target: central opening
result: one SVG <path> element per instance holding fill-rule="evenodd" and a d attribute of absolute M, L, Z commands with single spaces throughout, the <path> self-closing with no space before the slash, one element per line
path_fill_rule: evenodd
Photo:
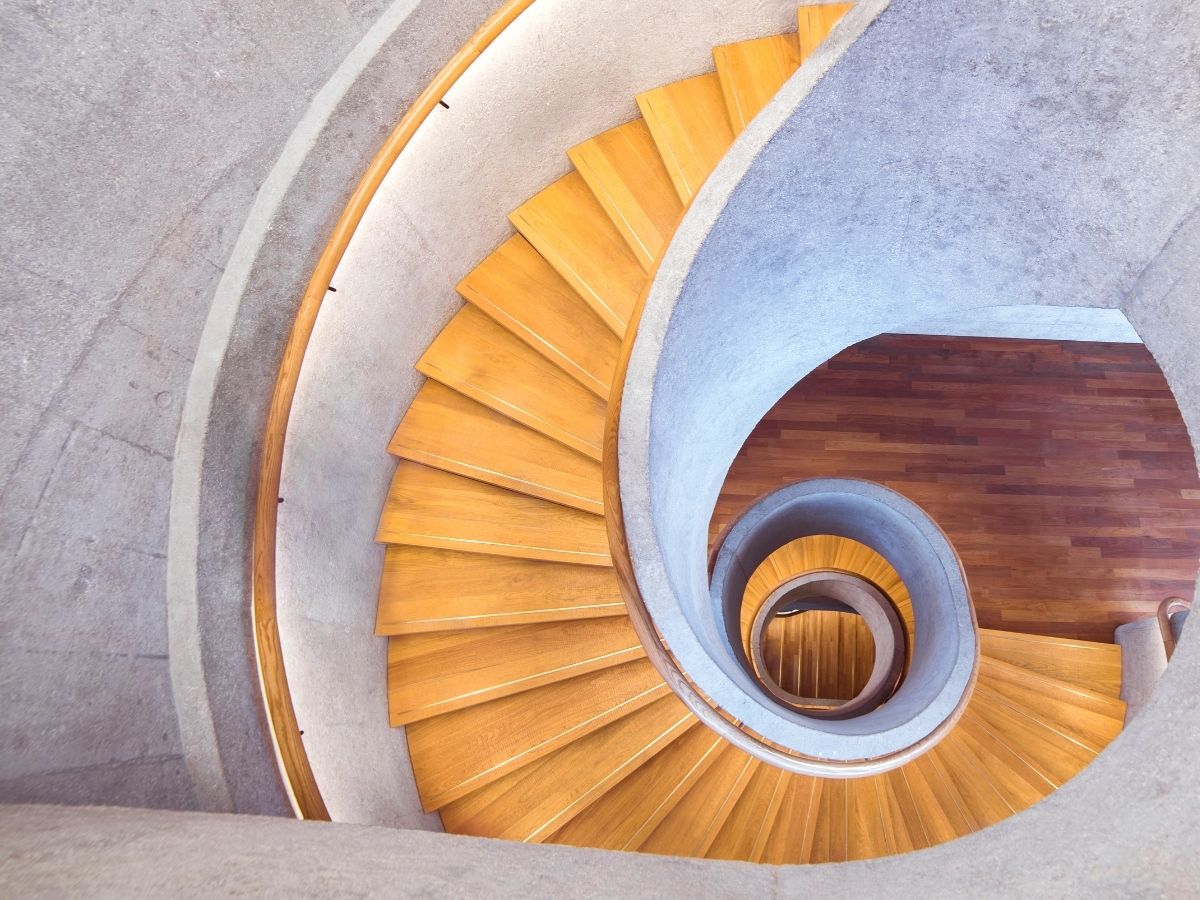
<path fill-rule="evenodd" d="M 771 615 L 760 637 L 762 668 L 755 673 L 791 698 L 797 708 L 829 709 L 838 707 L 859 695 L 868 684 L 875 662 L 875 643 L 869 628 L 861 615 L 837 602 L 798 601 Z"/>

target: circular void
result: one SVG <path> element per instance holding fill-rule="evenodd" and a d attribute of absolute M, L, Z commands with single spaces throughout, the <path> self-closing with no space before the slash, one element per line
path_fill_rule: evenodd
<path fill-rule="evenodd" d="M 752 672 L 772 697 L 785 706 L 813 718 L 840 719 L 853 717 L 875 708 L 888 699 L 902 675 L 905 658 L 905 636 L 903 624 L 895 607 L 885 594 L 861 576 L 833 570 L 817 570 L 792 576 L 774 590 L 761 605 L 751 627 L 750 652 Z M 849 697 L 833 697 L 831 692 L 799 691 L 800 685 L 813 686 L 829 678 L 820 679 L 822 661 L 816 654 L 816 648 L 805 646 L 800 630 L 785 624 L 777 641 L 778 667 L 768 664 L 768 632 L 772 625 L 811 612 L 823 613 L 860 619 L 871 644 L 872 664 L 863 685 Z M 795 652 L 793 678 L 798 690 L 786 690 L 781 683 L 784 679 L 773 674 L 775 667 L 782 673 L 784 658 Z M 846 660 L 826 659 L 843 671 L 839 681 L 846 682 Z M 812 662 L 810 678 L 803 678 L 801 661 L 806 657 Z"/>
<path fill-rule="evenodd" d="M 787 486 L 759 500 L 730 528 L 714 558 L 708 606 L 655 624 L 689 682 L 745 736 L 735 742 L 750 753 L 795 770 L 847 777 L 894 768 L 925 751 L 948 731 L 966 706 L 978 667 L 979 642 L 967 585 L 958 557 L 937 525 L 917 505 L 881 485 L 854 479 L 814 479 Z M 817 718 L 783 703 L 756 677 L 740 633 L 741 604 L 749 578 L 772 551 L 791 541 L 813 535 L 834 535 L 856 541 L 878 552 L 892 564 L 911 594 L 914 624 L 910 665 L 898 689 L 882 704 L 849 717 Z M 671 640 L 682 623 L 699 622 L 683 640 Z M 889 667 L 903 660 L 903 653 L 893 654 Z"/>

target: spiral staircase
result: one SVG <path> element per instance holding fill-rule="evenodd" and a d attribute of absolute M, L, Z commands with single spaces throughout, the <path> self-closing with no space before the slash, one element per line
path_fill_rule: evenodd
<path fill-rule="evenodd" d="M 607 407 L 621 349 L 639 300 L 684 210 L 739 133 L 833 28 L 848 4 L 800 7 L 797 32 L 717 47 L 714 71 L 648 91 L 636 98 L 641 116 L 567 150 L 574 169 L 510 214 L 517 232 L 460 281 L 464 305 L 424 353 L 417 367 L 427 378 L 387 448 L 399 460 L 376 536 L 386 547 L 376 632 L 388 637 L 388 698 L 392 725 L 405 727 L 421 801 L 452 832 L 517 840 L 781 864 L 860 860 L 928 847 L 989 826 L 1035 803 L 1078 773 L 1121 731 L 1124 715 L 1118 646 L 980 629 L 978 677 L 962 714 L 944 738 L 901 767 L 863 777 L 819 777 L 783 771 L 730 745 L 687 709 L 651 663 L 630 622 L 609 551 L 601 473 Z M 862 687 L 874 659 L 871 638 L 852 616 L 825 609 L 779 619 L 763 635 L 763 657 L 774 681 L 792 693 L 846 701 Z M 767 595 L 790 577 L 824 569 L 848 572 L 877 586 L 903 617 L 911 656 L 912 620 L 907 588 L 887 559 L 859 543 L 824 535 L 784 545 L 754 573 L 742 603 L 743 640 Z"/>

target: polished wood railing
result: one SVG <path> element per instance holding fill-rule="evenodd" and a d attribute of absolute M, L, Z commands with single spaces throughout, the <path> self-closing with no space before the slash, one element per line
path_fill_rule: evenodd
<path fill-rule="evenodd" d="M 1157 611 L 1157 618 L 1168 662 L 1176 649 L 1177 640 L 1173 623 L 1173 617 L 1180 614 L 1189 615 L 1192 605 L 1191 601 L 1177 596 L 1165 598 L 1159 605 Z"/>
<path fill-rule="evenodd" d="M 308 760 L 293 707 L 280 644 L 277 616 L 276 556 L 279 491 L 286 433 L 299 375 L 314 326 L 334 274 L 366 210 L 389 170 L 438 103 L 490 44 L 532 4 L 534 0 L 507 0 L 435 76 L 394 128 L 362 176 L 337 221 L 302 296 L 280 362 L 264 430 L 253 531 L 253 573 L 251 606 L 256 658 L 266 712 L 283 779 L 296 814 L 305 819 L 329 819 L 329 814 Z"/>

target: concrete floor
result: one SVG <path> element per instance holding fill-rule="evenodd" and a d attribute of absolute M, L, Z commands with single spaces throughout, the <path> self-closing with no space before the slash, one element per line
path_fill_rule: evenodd
<path fill-rule="evenodd" d="M 0 801 L 95 802 L 190 809 L 198 804 L 183 759 L 169 672 L 164 594 L 168 509 L 175 438 L 193 356 L 217 281 L 258 188 L 312 96 L 387 4 L 385 0 L 309 0 L 168 4 L 152 1 L 3 0 L 0 26 L 0 267 L 4 272 L 0 321 L 0 637 Z"/>

